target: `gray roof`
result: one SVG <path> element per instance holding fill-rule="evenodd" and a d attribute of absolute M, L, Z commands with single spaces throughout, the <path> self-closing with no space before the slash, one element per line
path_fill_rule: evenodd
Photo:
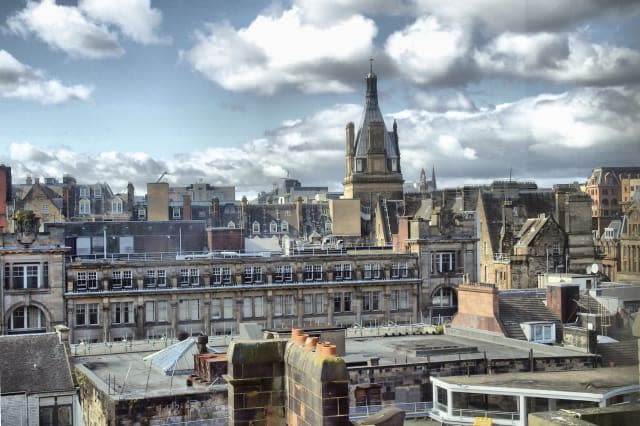
<path fill-rule="evenodd" d="M 363 111 L 355 140 L 355 157 L 366 157 L 369 147 L 369 127 L 371 123 L 378 122 L 383 124 L 384 128 L 384 144 L 387 158 L 399 158 L 398 144 L 393 132 L 388 132 L 384 123 L 384 119 L 378 105 L 377 90 L 377 77 L 372 71 L 366 76 L 367 86 L 366 105 Z"/>
<path fill-rule="evenodd" d="M 56 333 L 41 334 L 0 336 L 0 359 L 2 359 L 1 379 L 0 383 L 2 394 L 27 392 L 31 393 L 73 391 L 74 386 L 70 364 L 65 349 Z"/>

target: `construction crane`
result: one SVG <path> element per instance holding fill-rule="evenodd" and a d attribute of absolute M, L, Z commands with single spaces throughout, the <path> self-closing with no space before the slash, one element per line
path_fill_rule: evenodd
<path fill-rule="evenodd" d="M 157 179 L 156 183 L 159 183 L 164 176 L 168 174 L 168 172 L 167 171 L 163 171 L 159 178 Z"/>

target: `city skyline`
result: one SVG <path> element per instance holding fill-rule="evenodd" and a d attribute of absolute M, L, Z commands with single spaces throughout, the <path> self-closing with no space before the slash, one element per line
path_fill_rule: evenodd
<path fill-rule="evenodd" d="M 0 161 L 12 167 L 14 183 L 21 183 L 26 175 L 58 178 L 70 173 L 83 183 L 107 182 L 118 192 L 131 180 L 139 193 L 162 174 L 173 185 L 185 185 L 200 180 L 217 185 L 236 185 L 239 195 L 268 189 L 286 175 L 309 185 L 324 185 L 339 192 L 344 174 L 344 129 L 349 120 L 358 123 L 364 102 L 364 79 L 373 57 L 387 129 L 397 120 L 404 181 L 418 181 L 420 169 L 435 166 L 439 186 L 486 183 L 499 178 L 534 179 L 542 186 L 586 179 L 591 169 L 600 165 L 627 166 L 640 164 L 640 6 L 639 2 L 557 1 L 506 3 L 490 0 L 474 2 L 462 10 L 442 0 L 400 1 L 393 7 L 381 0 L 341 0 L 338 5 L 306 0 L 233 4 L 198 1 L 45 1 L 39 2 L 5 1 L 0 7 L 0 143 L 4 148 Z"/>

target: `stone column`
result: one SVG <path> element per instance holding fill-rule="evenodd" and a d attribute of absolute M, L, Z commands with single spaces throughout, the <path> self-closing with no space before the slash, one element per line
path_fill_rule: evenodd
<path fill-rule="evenodd" d="M 75 331 L 76 327 L 74 315 L 75 311 L 75 302 L 72 300 L 68 300 L 66 304 L 66 310 L 67 322 L 65 323 L 69 325 L 69 341 L 74 343 L 75 335 Z M 88 316 L 88 311 L 87 314 Z"/>
<path fill-rule="evenodd" d="M 354 291 L 352 294 L 352 303 L 354 310 L 355 308 L 356 319 L 356 323 L 360 324 L 361 326 L 362 318 L 362 292 L 360 291 Z"/>
<path fill-rule="evenodd" d="M 385 288 L 383 292 L 383 298 L 382 305 L 384 316 L 383 320 L 384 324 L 388 324 L 391 320 L 390 304 L 391 292 L 389 288 L 389 286 L 385 286 Z"/>
<path fill-rule="evenodd" d="M 210 335 L 212 334 L 210 329 L 211 327 L 211 299 L 210 301 L 209 296 L 208 294 L 206 298 L 203 302 L 203 313 L 202 311 L 203 319 L 203 326 L 205 333 L 205 335 Z"/>
<path fill-rule="evenodd" d="M 107 302 L 102 305 L 102 311 L 100 320 L 102 321 L 103 329 L 103 342 L 109 342 L 109 337 L 111 322 L 111 317 L 110 306 L 108 302 Z"/>
<path fill-rule="evenodd" d="M 304 328 L 304 297 L 302 289 L 298 289 L 297 291 L 296 298 L 296 306 L 297 322 L 297 326 L 303 328 Z"/>
<path fill-rule="evenodd" d="M 170 310 L 169 315 L 169 319 L 173 333 L 174 337 L 176 337 L 178 333 L 178 303 L 176 300 L 172 300 L 169 302 Z"/>
<path fill-rule="evenodd" d="M 334 308 L 333 299 L 334 295 L 332 290 L 326 290 L 325 293 L 325 311 L 327 314 L 327 325 L 333 325 L 334 321 Z"/>
<path fill-rule="evenodd" d="M 273 328 L 273 296 L 272 291 L 269 290 L 265 298 L 263 306 L 264 311 L 264 315 L 266 319 L 266 324 L 267 328 Z"/>
<path fill-rule="evenodd" d="M 144 306 L 144 302 L 140 300 L 136 306 L 135 327 L 135 339 L 140 340 L 145 338 L 144 333 L 145 313 Z"/>

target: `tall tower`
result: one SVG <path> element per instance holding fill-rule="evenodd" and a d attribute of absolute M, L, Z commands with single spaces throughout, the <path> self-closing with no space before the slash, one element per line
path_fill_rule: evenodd
<path fill-rule="evenodd" d="M 392 132 L 387 131 L 382 114 L 378 106 L 377 77 L 371 68 L 366 78 L 366 88 L 365 107 L 356 134 L 353 123 L 348 123 L 346 127 L 346 166 L 344 182 L 344 199 L 360 199 L 363 206 L 374 207 L 380 199 L 403 199 L 403 180 L 400 164 L 400 153 L 398 143 L 397 125 L 394 120 Z"/>

